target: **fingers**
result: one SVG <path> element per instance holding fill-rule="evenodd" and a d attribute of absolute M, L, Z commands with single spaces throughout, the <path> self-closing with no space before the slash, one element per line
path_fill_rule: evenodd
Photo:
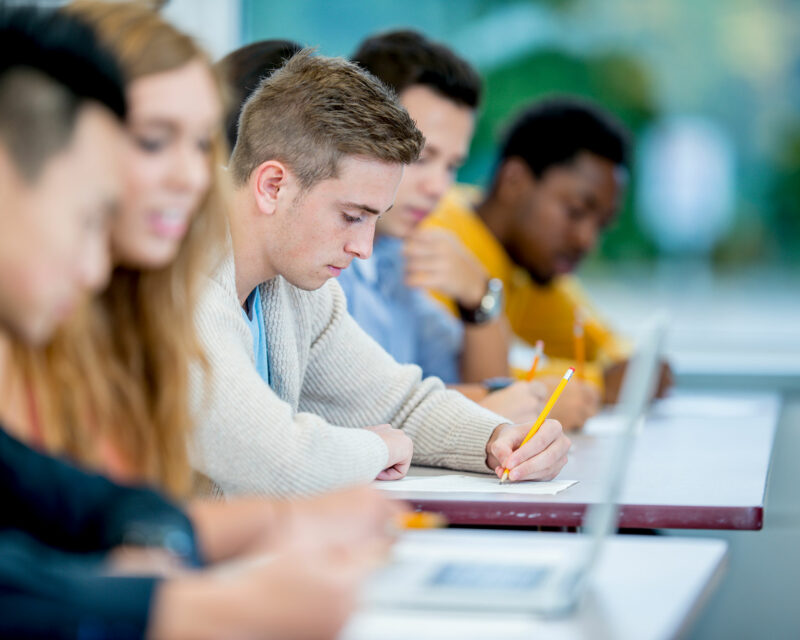
<path fill-rule="evenodd" d="M 526 479 L 533 480 L 546 480 L 554 478 L 566 463 L 567 455 L 571 442 L 564 434 L 561 426 L 556 420 L 547 420 L 532 439 L 508 457 L 504 465 L 511 470 L 509 479 L 513 481 Z"/>
<path fill-rule="evenodd" d="M 426 229 L 417 228 L 407 241 L 405 246 L 423 246 L 436 245 L 442 243 L 449 243 L 454 237 L 452 233 L 444 229 L 424 228 Z"/>
<path fill-rule="evenodd" d="M 537 399 L 538 401 L 542 402 L 546 402 L 549 395 L 546 387 L 543 383 L 536 381 L 532 381 L 527 383 L 530 395 Z"/>
<path fill-rule="evenodd" d="M 513 435 L 507 433 L 512 427 L 506 427 L 501 435 L 489 444 L 488 449 L 489 456 L 487 461 L 490 467 L 495 468 L 496 473 L 498 468 L 501 470 L 498 475 L 502 475 L 504 461 L 508 459 L 512 452 L 514 443 L 510 436 Z M 518 441 L 520 443 L 524 435 Z"/>
<path fill-rule="evenodd" d="M 377 475 L 376 479 L 382 481 L 389 481 L 398 480 L 404 477 L 408 471 L 409 465 L 395 465 L 382 471 Z"/>
<path fill-rule="evenodd" d="M 365 427 L 366 430 L 372 431 L 376 433 L 381 433 L 392 430 L 394 428 L 389 424 L 381 424 L 375 425 Z"/>

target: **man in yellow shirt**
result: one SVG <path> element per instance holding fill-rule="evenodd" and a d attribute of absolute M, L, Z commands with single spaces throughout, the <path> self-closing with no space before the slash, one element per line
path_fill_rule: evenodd
<path fill-rule="evenodd" d="M 548 361 L 541 375 L 560 375 L 575 356 L 573 326 L 579 314 L 583 319 L 586 357 L 585 379 L 600 388 L 606 402 L 615 402 L 630 347 L 604 323 L 592 309 L 576 278 L 569 275 L 596 243 L 600 234 L 614 219 L 623 198 L 628 173 L 627 136 L 623 128 L 591 103 L 558 97 L 529 105 L 514 121 L 501 148 L 499 163 L 489 190 L 485 197 L 475 188 L 455 186 L 424 225 L 446 229 L 456 234 L 493 277 L 502 280 L 506 298 L 506 312 L 514 334 L 530 344 L 543 339 Z M 666 364 L 663 369 L 660 392 L 671 383 L 671 375 Z"/>

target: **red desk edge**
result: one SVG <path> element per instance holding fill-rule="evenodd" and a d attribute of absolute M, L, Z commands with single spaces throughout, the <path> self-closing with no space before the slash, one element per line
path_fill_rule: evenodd
<path fill-rule="evenodd" d="M 451 524 L 462 525 L 519 527 L 576 527 L 581 525 L 584 513 L 588 505 L 580 503 L 490 502 L 485 501 L 447 500 L 401 497 L 415 509 L 437 512 L 443 514 Z M 657 505 L 627 505 L 620 506 L 619 528 L 733 530 L 760 530 L 763 525 L 763 506 L 728 506 L 724 507 Z"/>

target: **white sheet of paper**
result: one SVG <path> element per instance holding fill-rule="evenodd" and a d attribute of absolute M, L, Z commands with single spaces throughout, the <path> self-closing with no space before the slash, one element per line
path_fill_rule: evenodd
<path fill-rule="evenodd" d="M 442 475 L 438 476 L 418 476 L 408 477 L 395 481 L 377 481 L 372 484 L 381 490 L 400 491 L 428 491 L 451 492 L 491 493 L 505 493 L 535 495 L 555 495 L 577 483 L 577 480 L 529 481 L 500 484 L 498 478 L 494 476 L 479 477 L 462 475 Z"/>

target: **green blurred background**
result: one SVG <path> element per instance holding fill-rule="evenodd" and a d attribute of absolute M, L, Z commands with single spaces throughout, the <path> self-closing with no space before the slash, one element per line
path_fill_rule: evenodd
<path fill-rule="evenodd" d="M 650 260 L 662 256 L 698 259 L 719 268 L 757 265 L 800 265 L 800 114 L 800 3 L 781 0 L 471 0 L 340 1 L 296 0 L 290 3 L 241 0 L 241 43 L 268 38 L 287 38 L 318 47 L 322 54 L 348 56 L 363 37 L 382 29 L 411 26 L 449 44 L 479 68 L 485 79 L 486 91 L 469 162 L 459 174 L 462 181 L 485 185 L 491 172 L 498 137 L 514 112 L 535 97 L 556 92 L 576 94 L 596 100 L 626 123 L 639 141 L 659 132 L 680 130 L 683 151 L 678 162 L 668 155 L 669 145 L 679 138 L 661 136 L 649 151 L 637 144 L 632 184 L 624 210 L 592 260 L 596 263 Z M 670 166 L 668 177 L 659 169 Z"/>

